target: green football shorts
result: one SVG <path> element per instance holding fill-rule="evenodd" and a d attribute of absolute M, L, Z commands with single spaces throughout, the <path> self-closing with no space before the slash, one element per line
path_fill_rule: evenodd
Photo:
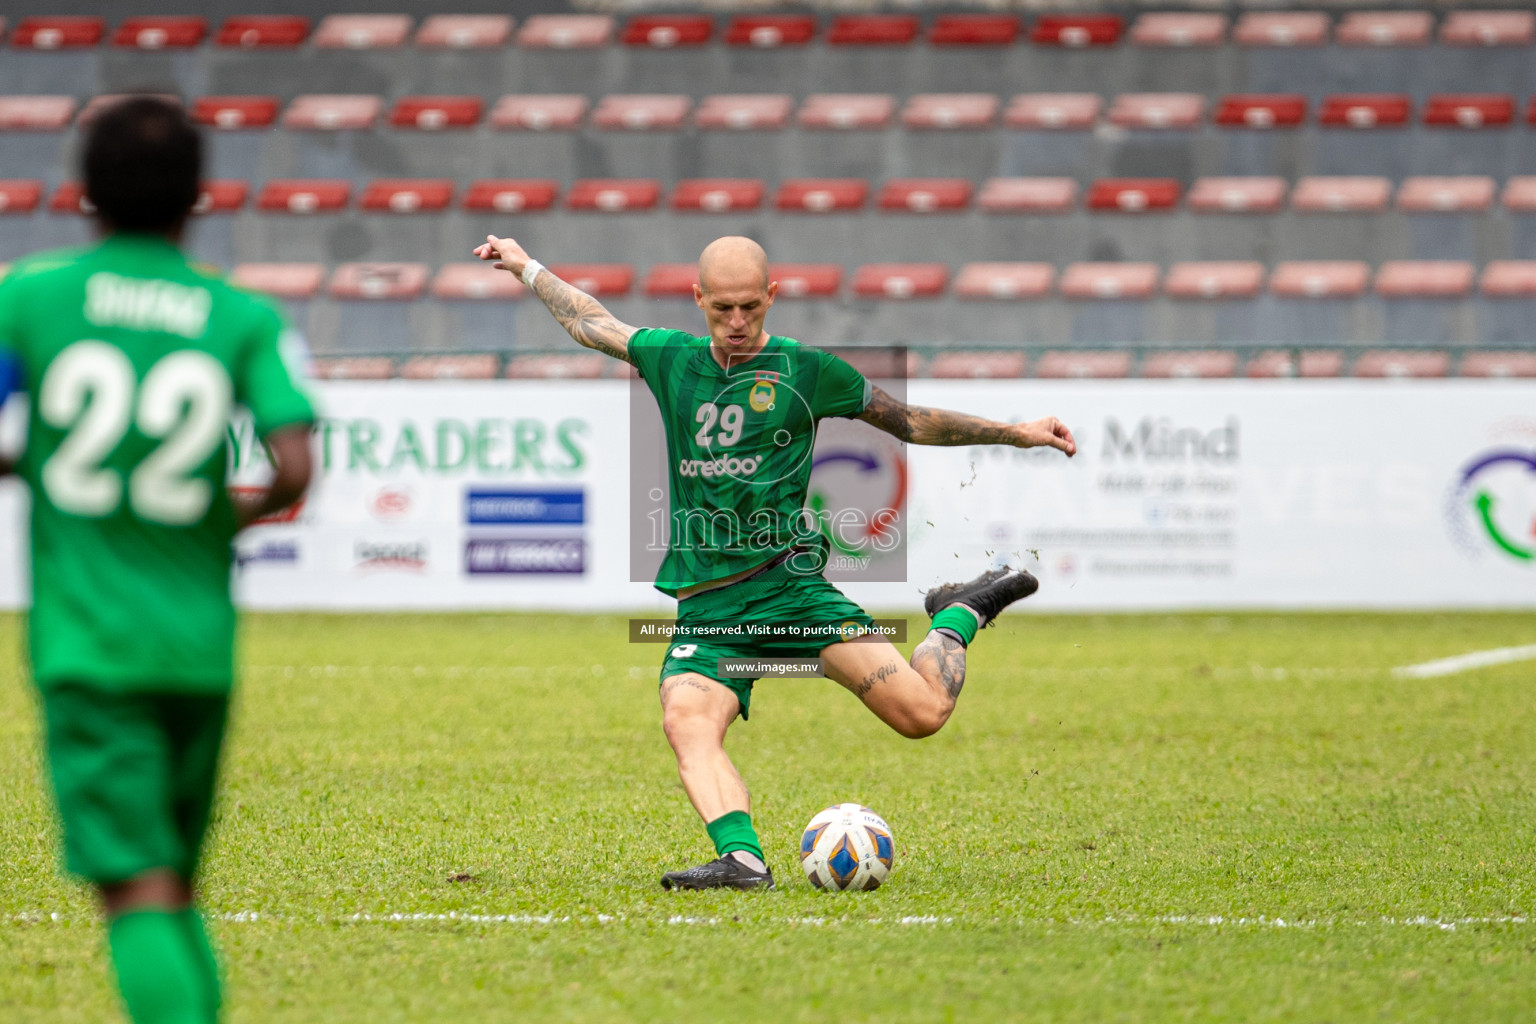
<path fill-rule="evenodd" d="M 691 671 L 722 683 L 736 694 L 743 719 L 747 718 L 754 680 L 743 678 L 721 678 L 717 670 L 718 658 L 816 658 L 827 645 L 848 639 L 874 627 L 873 618 L 820 575 L 797 574 L 785 563 L 731 585 L 695 595 L 679 602 L 676 632 L 666 653 L 659 677 L 664 680 L 673 675 Z"/>
<path fill-rule="evenodd" d="M 229 696 L 167 693 L 118 693 L 84 685 L 60 684 L 42 690 L 48 764 L 63 829 L 65 868 L 100 885 L 123 881 L 153 869 L 169 868 L 185 879 L 193 879 L 212 806 L 218 762 L 228 716 Z"/>

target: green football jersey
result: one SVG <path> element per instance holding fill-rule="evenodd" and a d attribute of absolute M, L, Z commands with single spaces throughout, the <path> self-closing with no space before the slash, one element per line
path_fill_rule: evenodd
<path fill-rule="evenodd" d="M 629 340 L 630 355 L 659 404 L 664 429 L 670 488 L 669 546 L 655 585 L 667 594 L 757 566 L 779 553 L 798 546 L 815 551 L 814 567 L 824 564 L 827 543 L 806 505 L 817 421 L 824 417 L 854 417 L 867 406 L 872 388 L 862 375 L 842 359 L 787 338 L 772 335 L 763 350 L 724 369 L 715 359 L 709 338 L 671 330 L 643 329 Z"/>
<path fill-rule="evenodd" d="M 18 469 L 31 491 L 32 604 L 28 639 L 34 678 L 40 686 L 77 681 L 120 691 L 227 692 L 233 677 L 234 612 L 231 595 L 231 547 L 236 520 L 225 488 L 228 422 L 233 405 L 246 405 L 260 434 L 313 421 L 314 409 L 283 349 L 300 349 L 273 305 L 189 264 L 180 250 L 164 239 L 119 234 L 91 248 L 41 254 L 18 263 L 0 285 L 0 349 L 20 366 L 20 387 L 30 394 L 28 436 Z"/>

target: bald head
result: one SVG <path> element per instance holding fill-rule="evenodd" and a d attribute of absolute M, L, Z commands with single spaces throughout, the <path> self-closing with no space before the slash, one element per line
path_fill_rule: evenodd
<path fill-rule="evenodd" d="M 741 236 L 726 236 L 713 241 L 703 251 L 699 260 L 699 273 L 701 288 L 706 293 L 716 292 L 767 289 L 769 281 L 768 261 L 764 249 L 752 239 Z"/>
<path fill-rule="evenodd" d="M 728 236 L 717 239 L 705 248 L 699 260 L 699 283 L 694 286 L 694 299 L 708 321 L 712 343 L 719 352 L 754 352 L 768 341 L 763 322 L 777 292 L 777 284 L 770 281 L 766 254 L 759 244 L 746 237 Z"/>

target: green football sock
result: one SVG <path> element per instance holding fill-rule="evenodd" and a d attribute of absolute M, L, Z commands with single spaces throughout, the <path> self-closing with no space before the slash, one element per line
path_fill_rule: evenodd
<path fill-rule="evenodd" d="M 122 915 L 110 922 L 108 937 L 110 953 L 129 1018 L 136 1024 L 211 1024 L 215 1018 L 209 1013 L 203 970 L 179 914 L 147 909 Z"/>
<path fill-rule="evenodd" d="M 748 813 L 743 811 L 732 811 L 706 824 L 707 831 L 716 848 L 717 856 L 723 858 L 733 851 L 746 851 L 761 860 L 765 860 L 758 838 Z"/>
<path fill-rule="evenodd" d="M 953 636 L 966 646 L 973 640 L 979 626 L 976 614 L 966 607 L 959 605 L 952 605 L 939 611 L 932 619 L 930 630 L 939 630 Z"/>
<path fill-rule="evenodd" d="M 178 915 L 203 975 L 203 1000 L 209 1022 L 216 1019 L 222 1002 L 220 976 L 218 961 L 206 931 L 202 916 L 196 908 L 190 907 Z"/>

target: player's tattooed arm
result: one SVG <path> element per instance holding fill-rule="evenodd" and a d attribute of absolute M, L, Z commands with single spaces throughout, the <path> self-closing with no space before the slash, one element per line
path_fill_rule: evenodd
<path fill-rule="evenodd" d="M 942 446 L 981 444 L 998 444 L 1022 447 L 1051 446 L 1072 456 L 1077 447 L 1070 430 L 1056 418 L 1050 417 L 1024 423 L 1006 424 L 954 411 L 906 404 L 877 387 L 873 387 L 870 401 L 858 418 L 904 441 L 916 444 Z"/>
<path fill-rule="evenodd" d="M 532 290 L 562 326 L 579 344 L 627 362 L 634 362 L 628 351 L 628 342 L 638 329 L 620 321 L 593 297 L 557 277 L 545 267 L 535 276 Z M 520 277 L 532 259 L 514 239 L 491 236 L 473 251 L 481 260 L 494 261 L 495 268 L 506 270 Z"/>
<path fill-rule="evenodd" d="M 952 701 L 957 699 L 964 685 L 966 668 L 965 647 L 953 638 L 939 633 L 930 633 L 913 652 L 912 666 L 926 678 L 932 679 L 935 674 Z"/>

